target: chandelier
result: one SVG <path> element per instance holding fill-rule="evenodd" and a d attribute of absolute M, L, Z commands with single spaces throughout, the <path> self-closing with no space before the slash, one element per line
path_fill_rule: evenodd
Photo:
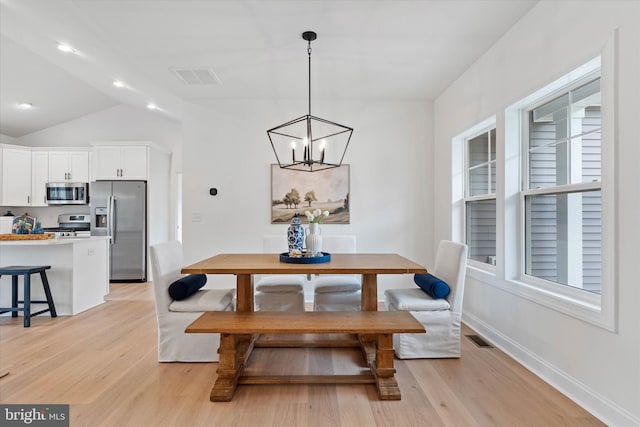
<path fill-rule="evenodd" d="M 270 141 L 280 168 L 312 172 L 341 166 L 344 156 L 352 134 L 353 128 L 311 115 L 311 42 L 317 38 L 317 34 L 312 31 L 307 31 L 302 34 L 302 38 L 308 42 L 307 52 L 308 56 L 308 114 L 282 124 L 267 131 Z"/>

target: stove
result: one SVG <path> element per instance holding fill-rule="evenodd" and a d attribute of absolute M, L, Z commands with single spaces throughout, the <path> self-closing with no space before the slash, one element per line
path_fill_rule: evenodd
<path fill-rule="evenodd" d="M 90 237 L 90 231 L 56 228 L 44 228 L 43 231 L 47 233 L 53 233 L 55 238 L 67 238 L 86 237 Z"/>
<path fill-rule="evenodd" d="M 61 214 L 58 218 L 58 227 L 52 228 L 43 228 L 45 232 L 53 233 L 56 238 L 67 238 L 90 237 L 90 214 Z"/>

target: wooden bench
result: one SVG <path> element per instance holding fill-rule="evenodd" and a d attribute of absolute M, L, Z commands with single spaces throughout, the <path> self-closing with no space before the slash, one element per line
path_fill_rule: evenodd
<path fill-rule="evenodd" d="M 220 358 L 218 369 L 218 377 L 211 391 L 210 401 L 230 401 L 238 384 L 311 384 L 376 383 L 381 400 L 400 400 L 401 396 L 395 377 L 393 344 L 392 337 L 393 333 L 425 333 L 425 328 L 407 312 L 399 311 L 389 312 L 364 311 L 354 312 L 206 312 L 185 329 L 187 333 L 220 333 L 221 337 L 219 350 Z M 260 334 L 356 334 L 371 372 L 363 375 L 243 375 L 243 368 L 253 349 Z M 342 346 L 338 341 L 325 341 L 327 346 Z M 308 346 L 319 346 L 313 343 Z M 285 347 L 282 343 L 277 347 Z"/>

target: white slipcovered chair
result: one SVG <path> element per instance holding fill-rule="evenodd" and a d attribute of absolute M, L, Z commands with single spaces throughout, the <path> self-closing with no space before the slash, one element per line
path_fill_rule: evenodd
<path fill-rule="evenodd" d="M 361 307 L 361 277 L 358 275 L 322 275 L 314 277 L 314 311 L 360 311 Z M 333 254 L 344 253 L 356 253 L 356 238 L 352 235 L 336 235 L 334 236 L 323 236 L 322 247 L 322 251 Z"/>
<path fill-rule="evenodd" d="M 305 275 L 261 275 L 256 277 L 254 307 L 255 311 L 304 311 L 304 289 Z M 288 251 L 288 247 L 286 235 L 263 236 L 263 252 L 268 253 L 278 254 Z"/>
<path fill-rule="evenodd" d="M 176 280 L 184 276 L 181 272 L 183 265 L 183 253 L 181 244 L 177 241 L 169 241 L 150 246 L 150 253 L 155 304 L 158 326 L 158 362 L 204 362 L 219 361 L 218 351 L 220 340 L 219 334 L 185 334 L 186 327 L 206 311 L 233 311 L 234 289 L 202 289 L 183 300 L 173 300 L 168 291 L 170 285 Z"/>
<path fill-rule="evenodd" d="M 460 358 L 460 335 L 467 252 L 467 248 L 464 244 L 448 241 L 441 241 L 438 247 L 435 264 L 429 272 L 448 284 L 450 288 L 450 293 L 446 299 L 434 299 L 416 285 L 408 289 L 390 289 L 385 291 L 385 306 L 388 311 L 408 311 L 426 328 L 426 334 L 394 334 L 393 341 L 396 356 L 401 359 L 424 358 Z"/>

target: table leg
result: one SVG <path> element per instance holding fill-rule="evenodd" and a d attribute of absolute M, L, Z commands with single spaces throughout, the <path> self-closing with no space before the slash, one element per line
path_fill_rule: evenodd
<path fill-rule="evenodd" d="M 377 311 L 377 274 L 363 274 L 362 277 L 361 304 L 361 311 Z"/>
<path fill-rule="evenodd" d="M 381 400 L 401 400 L 401 393 L 395 378 L 394 357 L 394 351 L 393 347 L 392 334 L 378 334 L 376 342 L 376 359 L 371 368 L 372 372 L 374 376 Z"/>
<path fill-rule="evenodd" d="M 243 312 L 250 312 L 254 311 L 254 307 L 253 303 L 254 293 L 253 276 L 250 274 L 238 274 L 236 279 L 237 283 L 237 291 L 236 300 L 237 304 L 236 311 Z"/>
<path fill-rule="evenodd" d="M 241 312 L 254 312 L 254 288 L 253 275 L 249 274 L 238 274 L 237 277 L 236 311 Z M 238 342 L 247 341 L 252 342 L 247 351 L 246 354 L 242 353 L 243 360 L 248 359 L 253 348 L 253 344 L 259 336 L 257 335 L 239 335 L 236 341 L 236 347 L 238 346 Z"/>
<path fill-rule="evenodd" d="M 377 311 L 377 274 L 363 274 L 362 277 L 361 300 L 361 311 Z M 374 352 L 376 336 L 375 335 L 359 334 L 358 338 L 360 342 L 363 353 L 368 365 L 371 366 L 373 361 L 375 360 L 375 352 Z"/>
<path fill-rule="evenodd" d="M 217 372 L 218 376 L 210 394 L 210 400 L 220 402 L 231 401 L 237 387 L 239 378 L 242 373 L 245 363 L 248 359 L 252 351 L 257 335 L 246 335 L 224 334 L 220 334 L 219 361 Z M 254 293 L 253 276 L 249 274 L 238 274 L 236 278 L 237 283 L 236 304 L 236 311 L 241 312 L 251 312 L 254 310 L 253 301 Z"/>

